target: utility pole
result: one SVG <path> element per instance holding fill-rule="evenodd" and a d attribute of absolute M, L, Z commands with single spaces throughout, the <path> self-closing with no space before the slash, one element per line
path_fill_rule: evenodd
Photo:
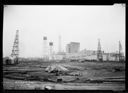
<path fill-rule="evenodd" d="M 98 40 L 98 44 L 97 53 L 97 57 L 98 61 L 103 61 L 103 57 L 101 49 L 100 40 L 99 38 Z"/>

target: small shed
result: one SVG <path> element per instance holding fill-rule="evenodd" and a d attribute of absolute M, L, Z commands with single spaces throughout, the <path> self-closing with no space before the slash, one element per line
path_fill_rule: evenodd
<path fill-rule="evenodd" d="M 5 63 L 6 65 L 17 64 L 18 62 L 18 58 L 10 56 L 6 58 Z"/>

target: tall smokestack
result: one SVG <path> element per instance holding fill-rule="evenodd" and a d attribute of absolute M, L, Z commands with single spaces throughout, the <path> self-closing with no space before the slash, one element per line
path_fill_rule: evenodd
<path fill-rule="evenodd" d="M 59 51 L 57 52 L 61 52 L 61 36 L 59 36 Z"/>

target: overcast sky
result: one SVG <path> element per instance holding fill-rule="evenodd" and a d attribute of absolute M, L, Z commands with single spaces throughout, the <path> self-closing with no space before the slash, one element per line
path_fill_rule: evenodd
<path fill-rule="evenodd" d="M 119 46 L 118 42 L 120 39 L 122 46 L 124 52 L 125 50 L 125 7 L 119 4 L 120 5 L 115 5 L 109 6 L 111 5 L 100 6 L 94 5 L 96 6 L 90 5 L 91 6 L 83 5 L 8 5 L 8 6 L 4 8 L 4 13 L 3 34 L 3 56 L 9 56 L 11 53 L 14 40 L 17 28 L 19 31 L 19 46 L 20 52 L 19 56 L 22 57 L 41 57 L 43 54 L 43 36 L 47 36 L 48 40 L 48 42 L 52 41 L 54 44 L 54 51 L 57 52 L 58 50 L 59 35 L 61 35 L 62 50 L 66 51 L 65 50 L 65 47 L 67 43 L 74 42 L 80 42 L 80 50 L 84 49 L 91 50 L 97 50 L 98 40 L 98 38 L 100 38 L 101 44 L 101 48 L 106 52 L 113 52 L 117 51 Z"/>

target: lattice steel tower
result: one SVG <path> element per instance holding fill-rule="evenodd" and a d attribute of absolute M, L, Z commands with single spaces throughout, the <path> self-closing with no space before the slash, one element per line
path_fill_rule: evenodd
<path fill-rule="evenodd" d="M 12 51 L 11 56 L 11 57 L 18 58 L 19 56 L 19 30 L 16 30 L 16 34 L 14 42 Z"/>
<path fill-rule="evenodd" d="M 98 46 L 97 53 L 97 57 L 98 61 L 102 61 L 103 59 L 102 51 L 101 50 L 100 39 L 98 39 Z"/>
<path fill-rule="evenodd" d="M 122 50 L 122 46 L 120 40 L 119 42 L 119 61 L 123 61 L 124 60 L 124 56 Z"/>

